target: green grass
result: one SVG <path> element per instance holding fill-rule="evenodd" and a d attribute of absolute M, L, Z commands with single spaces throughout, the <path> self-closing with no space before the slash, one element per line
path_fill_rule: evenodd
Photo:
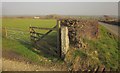
<path fill-rule="evenodd" d="M 15 40 L 12 40 L 3 38 L 2 40 L 3 42 L 2 41 L 3 47 L 3 51 L 4 51 L 15 53 L 21 56 L 22 57 L 26 58 L 26 60 L 32 61 L 38 63 L 40 63 L 40 58 L 43 58 L 34 52 L 29 49 L 32 49 L 33 47 L 29 45 L 29 47 L 26 47 L 26 45 L 23 45 L 19 42 Z M 5 52 L 3 52 L 3 53 L 4 53 Z"/>
<path fill-rule="evenodd" d="M 3 20 L 2 27 L 6 27 L 8 29 L 15 28 L 23 31 L 10 30 L 6 30 L 8 31 L 8 35 L 6 39 L 5 37 L 1 39 L 3 40 L 2 41 L 3 51 L 8 51 L 9 54 L 9 50 L 10 51 L 14 53 L 16 53 L 21 56 L 35 63 L 38 62 L 38 63 L 42 62 L 39 60 L 47 57 L 44 57 L 48 55 L 43 55 L 40 50 L 38 55 L 37 53 L 39 52 L 37 51 L 33 51 L 33 48 L 35 48 L 31 45 L 30 41 L 29 26 L 32 25 L 30 26 L 46 27 L 51 28 L 55 26 L 56 24 L 56 20 L 52 19 L 27 19 L 11 18 L 3 18 Z M 51 33 L 47 36 L 44 38 L 48 41 L 43 41 L 46 42 L 46 47 L 43 48 L 45 49 L 49 48 L 51 47 L 47 46 L 49 44 L 50 46 L 51 44 L 54 49 L 56 46 L 56 32 L 53 32 Z M 44 33 L 48 31 L 39 30 L 40 33 Z M 41 46 L 45 46 L 45 44 L 41 44 Z"/>
<path fill-rule="evenodd" d="M 100 55 L 99 54 L 100 59 L 102 62 L 104 64 L 108 67 L 116 68 L 120 65 L 118 65 L 118 59 L 119 61 L 118 56 L 118 44 L 119 40 L 117 39 L 118 38 L 113 35 L 108 35 L 110 34 L 106 32 L 108 32 L 102 25 L 101 28 L 100 34 L 103 34 L 101 36 L 101 40 L 100 38 L 96 44 L 97 45 L 95 46 L 100 48 L 98 51 Z M 100 57 L 103 56 L 105 57 Z"/>
<path fill-rule="evenodd" d="M 80 56 L 82 58 L 87 58 L 87 54 L 84 52 L 79 50 L 75 50 L 73 54 L 74 57 Z"/>
<path fill-rule="evenodd" d="M 119 40 L 118 40 L 116 36 L 115 38 L 115 36 L 111 34 L 110 36 L 108 32 L 108 31 L 105 27 L 101 26 L 100 27 L 100 34 L 99 32 L 100 36 L 99 35 L 100 38 L 94 41 L 92 40 L 87 40 L 85 41 L 89 43 L 90 50 L 89 51 L 90 54 L 92 51 L 97 51 L 98 53 L 98 57 L 101 63 L 102 64 L 106 66 L 107 68 L 111 68 L 110 67 L 114 69 L 117 69 L 119 65 L 118 64 L 119 59 L 118 58 L 118 44 Z"/>
<path fill-rule="evenodd" d="M 31 25 L 32 26 L 47 27 L 52 27 L 56 25 L 56 20 L 52 19 L 26 19 L 12 18 L 3 18 L 2 22 L 3 26 L 2 24 L 3 27 L 14 28 L 19 28 L 25 30 L 29 30 L 29 26 Z"/>
<path fill-rule="evenodd" d="M 29 19 L 31 18 L 26 19 L 14 18 L 3 18 L 2 21 L 2 27 L 5 27 L 9 29 L 15 28 L 16 29 L 23 30 L 21 31 L 25 33 L 25 35 L 19 34 L 22 32 L 16 32 L 16 30 L 11 31 L 13 30 L 8 30 L 8 36 L 10 33 L 10 35 L 14 33 L 15 38 L 17 36 L 18 38 L 19 35 L 25 37 L 27 37 L 28 39 L 29 33 L 29 28 L 30 24 L 32 26 L 44 27 L 51 28 L 55 26 L 56 24 L 56 20 L 52 19 Z M 39 30 L 40 33 L 44 33 L 48 31 L 49 30 Z M 36 31 L 38 31 L 37 29 Z"/>

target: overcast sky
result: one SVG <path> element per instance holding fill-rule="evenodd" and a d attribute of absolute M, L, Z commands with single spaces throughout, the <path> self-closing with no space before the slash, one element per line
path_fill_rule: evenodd
<path fill-rule="evenodd" d="M 60 3 L 56 2 L 3 2 L 2 5 L 2 14 L 5 15 L 43 15 L 54 14 L 69 15 L 118 15 L 118 3 L 116 2 L 58 2 Z"/>

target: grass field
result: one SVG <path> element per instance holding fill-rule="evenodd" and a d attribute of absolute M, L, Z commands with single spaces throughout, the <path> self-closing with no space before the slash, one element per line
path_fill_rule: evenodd
<path fill-rule="evenodd" d="M 40 53 L 39 51 L 39 54 L 38 54 L 32 50 L 34 48 L 30 42 L 29 26 L 32 25 L 30 26 L 46 27 L 51 28 L 55 26 L 56 24 L 56 20 L 52 19 L 22 19 L 10 18 L 6 18 L 4 19 L 3 17 L 3 20 L 2 27 L 6 27 L 8 30 L 7 29 L 8 33 L 8 34 L 7 38 L 3 37 L 2 42 L 3 40 L 3 52 L 6 53 L 15 53 L 16 55 L 20 55 L 20 56 L 25 58 L 30 61 L 41 63 L 43 63 L 40 61 L 48 56 L 46 55 L 39 55 Z M 46 41 L 43 41 L 43 44 L 40 45 L 44 45 L 45 44 L 47 46 L 49 42 L 49 44 L 52 44 L 54 48 L 56 45 L 56 38 L 55 36 L 56 32 L 54 31 L 55 32 L 51 32 L 46 38 L 50 40 Z M 47 32 L 47 30 L 43 31 L 44 30 L 38 30 L 42 33 L 43 33 Z M 10 30 L 8 29 L 13 29 L 11 28 L 15 28 L 15 30 Z M 48 47 L 43 48 L 46 49 L 50 47 Z M 17 31 L 17 30 L 21 30 L 22 31 Z M 50 56 L 49 59 L 51 59 Z M 48 42 L 47 44 L 46 42 L 47 42 Z M 3 31 L 4 33 L 4 30 Z"/>
<path fill-rule="evenodd" d="M 35 63 L 35 62 L 40 63 L 49 63 L 44 61 L 46 59 L 51 60 L 55 60 L 56 58 L 52 56 L 48 56 L 47 54 L 44 54 L 39 51 L 40 52 L 34 52 L 32 49 L 34 48 L 30 42 L 29 33 L 29 26 L 32 25 L 30 26 L 46 27 L 50 27 L 50 28 L 55 26 L 56 24 L 56 20 L 52 19 L 26 19 L 10 18 L 3 18 L 2 28 L 3 27 L 5 27 L 9 29 L 14 28 L 22 30 L 23 31 L 8 30 L 8 36 L 7 38 L 3 37 L 2 41 L 3 49 L 3 53 L 7 54 L 8 55 L 12 53 L 15 53 L 15 55 L 19 55 L 19 56 L 24 58 Z M 115 69 L 119 66 L 118 63 L 119 59 L 118 58 L 118 44 L 120 43 L 116 37 L 112 35 L 110 35 L 105 27 L 101 26 L 100 27 L 100 38 L 94 41 L 89 40 L 85 39 L 83 40 L 86 42 L 88 42 L 89 48 L 88 53 L 87 55 L 84 53 L 76 51 L 74 54 L 76 55 L 74 56 L 81 55 L 81 53 L 83 57 L 86 56 L 90 53 L 94 51 L 97 51 L 98 53 L 97 58 L 99 59 L 99 63 L 103 64 L 107 67 L 109 68 L 110 67 Z M 41 46 L 44 46 L 44 49 L 51 48 L 49 47 L 45 47 L 50 45 L 55 48 L 56 46 L 56 42 L 53 41 L 56 41 L 56 32 L 53 32 L 48 36 L 45 38 L 49 41 L 45 41 L 41 43 Z M 41 33 L 45 33 L 47 31 L 44 31 L 40 30 Z M 93 57 L 97 57 L 94 55 L 90 56 Z M 11 57 L 15 57 L 13 56 L 11 55 Z M 49 42 L 49 45 L 48 44 Z"/>
<path fill-rule="evenodd" d="M 6 18 L 1 21 L 3 21 L 3 25 L 1 26 L 5 27 L 3 26 L 10 28 L 19 28 L 27 31 L 28 30 L 30 29 L 28 28 L 31 24 L 31 27 L 33 25 L 34 26 L 47 27 L 52 27 L 56 25 L 56 20 L 52 19 L 26 19 L 12 18 Z"/>

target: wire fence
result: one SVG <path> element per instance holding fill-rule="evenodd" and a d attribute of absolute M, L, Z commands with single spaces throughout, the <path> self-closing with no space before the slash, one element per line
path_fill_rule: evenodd
<path fill-rule="evenodd" d="M 29 31 L 26 31 L 22 29 L 16 28 L 8 28 L 4 27 L 0 29 L 2 29 L 2 37 L 14 40 L 18 40 L 23 42 L 26 43 L 30 43 Z"/>

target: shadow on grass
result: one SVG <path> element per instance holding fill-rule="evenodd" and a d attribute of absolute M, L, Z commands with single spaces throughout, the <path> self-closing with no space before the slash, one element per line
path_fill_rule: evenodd
<path fill-rule="evenodd" d="M 52 33 L 48 35 L 43 39 L 35 44 L 32 43 L 28 41 L 25 41 L 25 42 L 21 40 L 16 40 L 19 42 L 27 48 L 33 52 L 41 56 L 45 57 L 49 59 L 51 59 L 55 58 L 60 59 L 58 55 L 57 42 L 57 36 L 55 31 L 54 33 Z"/>
<path fill-rule="evenodd" d="M 57 47 L 57 33 L 55 32 L 54 32 L 50 33 L 50 34 L 46 36 L 42 39 L 40 41 L 36 42 L 35 47 L 43 53 L 45 57 L 49 58 L 53 58 L 51 57 L 55 58 L 59 58 L 59 56 L 57 55 L 59 55 Z"/>

